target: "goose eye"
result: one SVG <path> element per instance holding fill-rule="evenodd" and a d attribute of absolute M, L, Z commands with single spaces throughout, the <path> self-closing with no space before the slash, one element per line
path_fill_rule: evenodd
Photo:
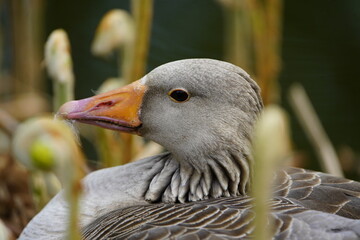
<path fill-rule="evenodd" d="M 176 102 L 184 102 L 188 100 L 189 100 L 190 96 L 188 92 L 186 90 L 182 89 L 175 89 L 171 90 L 168 94 L 170 96 L 171 100 L 175 101 Z"/>

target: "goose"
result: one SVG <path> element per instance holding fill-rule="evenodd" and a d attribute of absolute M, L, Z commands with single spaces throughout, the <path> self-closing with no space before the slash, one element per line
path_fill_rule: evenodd
<path fill-rule="evenodd" d="M 168 63 L 155 69 L 139 80 L 121 88 L 85 99 L 67 102 L 60 108 L 59 113 L 64 119 L 98 126 L 112 130 L 136 134 L 161 144 L 167 152 L 124 165 L 95 171 L 86 176 L 83 181 L 84 193 L 80 201 L 80 223 L 84 239 L 249 239 L 253 230 L 251 223 L 255 216 L 251 208 L 252 199 L 248 196 L 252 168 L 251 141 L 254 124 L 263 108 L 259 87 L 243 69 L 226 62 L 209 59 L 187 59 Z M 360 183 L 354 181 L 300 168 L 286 167 L 275 173 L 274 196 L 270 202 L 274 239 L 360 239 Z M 61 191 L 34 217 L 21 234 L 20 239 L 63 239 L 65 235 L 68 207 Z"/>

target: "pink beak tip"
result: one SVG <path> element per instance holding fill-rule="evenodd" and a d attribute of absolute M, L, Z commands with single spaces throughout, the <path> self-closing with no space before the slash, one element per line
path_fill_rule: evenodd
<path fill-rule="evenodd" d="M 83 99 L 75 101 L 77 100 L 67 102 L 62 105 L 59 109 L 57 113 L 57 115 L 65 119 L 67 119 L 69 114 L 80 112 L 84 111 L 84 107 L 88 101 L 88 99 Z"/>

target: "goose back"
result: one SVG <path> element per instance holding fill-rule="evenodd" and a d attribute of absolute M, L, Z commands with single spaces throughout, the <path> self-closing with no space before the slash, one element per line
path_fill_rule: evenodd
<path fill-rule="evenodd" d="M 251 239 L 253 228 L 251 223 L 254 219 L 251 198 L 246 196 L 238 196 L 236 197 L 227 197 L 180 204 L 173 203 L 169 204 L 162 203 L 136 206 L 114 210 L 100 217 L 84 228 L 83 233 L 84 239 L 216 239 Z M 275 181 L 275 196 L 269 203 L 272 212 L 270 216 L 272 231 L 276 239 L 360 239 L 360 183 L 346 179 L 333 176 L 319 172 L 310 171 L 298 168 L 286 168 L 277 173 Z"/>

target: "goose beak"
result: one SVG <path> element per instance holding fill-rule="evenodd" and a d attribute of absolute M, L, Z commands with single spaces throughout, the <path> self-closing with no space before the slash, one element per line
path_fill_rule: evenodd
<path fill-rule="evenodd" d="M 68 102 L 61 106 L 57 114 L 57 115 L 66 120 L 73 120 L 84 123 L 94 125 L 113 130 L 137 134 L 137 130 L 140 128 L 142 123 L 139 116 L 143 97 L 147 89 L 148 88 L 139 81 L 132 82 L 133 83 L 115 90 L 97 95 L 89 98 Z"/>

